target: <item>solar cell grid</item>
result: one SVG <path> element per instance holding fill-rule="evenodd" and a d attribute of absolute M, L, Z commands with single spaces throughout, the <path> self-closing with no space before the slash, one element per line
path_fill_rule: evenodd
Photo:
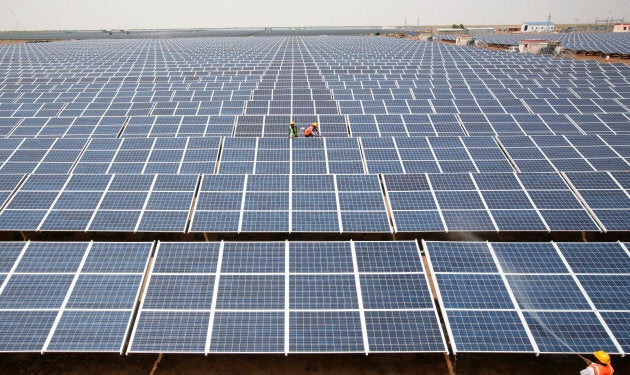
<path fill-rule="evenodd" d="M 366 323 L 371 352 L 404 352 L 417 350 L 417 348 L 423 348 L 427 351 L 434 351 L 439 352 L 444 350 L 443 338 L 438 335 L 433 317 L 432 312 L 420 311 L 366 311 Z"/>
<path fill-rule="evenodd" d="M 558 243 L 557 245 L 563 256 L 571 268 L 575 273 L 592 273 L 596 274 L 617 273 L 626 273 L 630 268 L 630 256 L 627 251 L 616 243 L 591 243 L 587 244 L 577 243 Z M 592 267 L 592 260 L 594 256 L 601 257 L 608 261 L 596 267 Z"/>
<path fill-rule="evenodd" d="M 121 338 L 126 336 L 130 319 L 130 312 L 122 311 L 65 311 L 60 320 L 53 336 L 47 348 L 48 352 L 121 352 L 123 343 Z"/>
<path fill-rule="evenodd" d="M 630 310 L 630 293 L 628 293 L 630 289 L 630 281 L 627 275 L 585 275 L 577 277 L 580 283 L 597 309 L 600 310 Z"/>
<path fill-rule="evenodd" d="M 132 344 L 128 351 L 140 353 L 146 352 L 151 353 L 159 352 L 174 353 L 203 353 L 205 349 L 206 336 L 208 331 L 209 312 L 181 311 L 143 311 L 137 320 L 132 338 Z"/>
<path fill-rule="evenodd" d="M 213 353 L 232 352 L 242 353 L 271 352 L 284 352 L 284 313 L 270 312 L 254 312 L 241 311 L 237 312 L 216 312 L 209 351 Z"/>
<path fill-rule="evenodd" d="M 134 308 L 138 292 L 138 287 L 142 281 L 142 274 L 134 275 L 82 275 L 78 278 L 66 307 L 70 309 L 121 309 L 130 310 Z"/>
<path fill-rule="evenodd" d="M 546 353 L 572 352 L 579 348 L 585 352 L 591 351 L 591 345 L 608 346 L 612 352 L 623 350 L 614 344 L 597 309 L 622 310 L 627 308 L 627 287 L 624 283 L 623 275 L 607 274 L 615 270 L 596 271 L 592 274 L 573 276 L 573 272 L 581 272 L 570 267 L 571 260 L 586 256 L 578 250 L 597 253 L 597 249 L 615 251 L 627 258 L 628 254 L 619 244 L 583 243 L 491 243 L 489 248 L 501 271 L 505 273 L 505 284 L 513 297 L 517 314 L 522 311 L 524 318 L 521 322 L 532 335 L 535 350 Z M 454 344 L 458 351 L 462 351 L 461 347 L 466 341 L 465 335 L 476 332 L 478 325 L 470 321 L 462 326 L 458 321 L 455 328 L 451 318 L 469 312 L 462 306 L 448 307 L 454 303 L 463 303 L 469 297 L 453 298 L 453 292 L 469 284 L 464 282 L 453 283 L 448 281 L 452 278 L 466 277 L 475 279 L 499 276 L 495 273 L 468 271 L 462 272 L 456 259 L 444 263 L 445 268 L 440 268 L 441 248 L 455 249 L 459 247 L 472 247 L 475 243 L 460 244 L 453 243 L 427 242 L 423 244 L 427 250 L 436 285 L 449 328 L 457 336 L 461 335 Z M 497 288 L 467 288 L 466 292 L 477 290 L 473 294 L 488 294 L 488 289 L 497 292 Z M 472 311 L 476 314 L 487 311 L 487 307 L 476 306 Z M 589 337 L 597 344 L 578 342 L 581 337 Z M 475 304 L 493 300 L 487 297 L 472 300 Z M 582 331 L 592 324 L 594 330 L 587 334 Z M 463 263 L 472 263 L 475 258 L 465 259 Z M 566 257 L 575 248 L 572 258 Z M 562 250 L 562 257 L 555 249 Z M 479 348 L 472 351 L 485 351 Z M 601 292 L 608 289 L 608 293 Z"/>
<path fill-rule="evenodd" d="M 507 278 L 509 284 L 522 310 L 582 310 L 591 308 L 572 278 L 568 275 L 508 275 Z"/>
<path fill-rule="evenodd" d="M 358 311 L 341 311 L 325 312 L 313 311 L 311 312 L 292 312 L 290 318 L 291 322 L 290 327 L 290 351 L 298 353 L 303 352 L 364 352 L 364 346 L 361 331 L 360 317 Z"/>
<path fill-rule="evenodd" d="M 365 271 L 378 270 L 378 274 L 373 273 L 361 274 L 363 293 L 371 296 L 367 306 L 376 322 L 383 319 L 383 324 L 395 324 L 387 316 L 423 316 L 427 320 L 422 324 L 404 320 L 396 324 L 393 331 L 384 331 L 373 325 L 368 331 L 388 338 L 390 343 L 399 342 L 406 351 L 444 351 L 444 343 L 438 327 L 435 312 L 415 242 L 250 242 L 200 243 L 195 245 L 196 252 L 218 246 L 221 275 L 156 273 L 160 269 L 161 257 L 166 256 L 173 264 L 172 269 L 189 269 L 175 265 L 181 260 L 185 265 L 194 259 L 194 264 L 203 269 L 206 262 L 214 263 L 216 259 L 192 258 L 178 256 L 184 245 L 177 243 L 160 243 L 155 263 L 130 347 L 130 352 L 153 351 L 163 347 L 165 351 L 180 352 L 179 341 L 200 342 L 208 335 L 208 330 L 195 333 L 198 337 L 175 339 L 164 335 L 151 326 L 158 324 L 165 326 L 166 331 L 194 332 L 199 320 L 189 320 L 191 312 L 185 310 L 192 306 L 198 313 L 207 312 L 205 327 L 211 326 L 208 352 L 282 352 L 288 342 L 290 352 L 352 352 L 365 350 L 359 308 L 359 277 L 353 260 L 355 252 L 380 258 L 379 264 L 392 264 L 387 268 L 378 266 Z M 214 289 L 212 284 L 201 289 L 181 288 L 191 278 L 203 277 L 219 283 Z M 414 259 L 418 268 L 411 273 L 399 274 L 409 267 L 405 259 Z M 252 334 L 248 330 L 248 339 L 236 341 L 238 332 L 246 328 L 258 333 Z M 423 328 L 428 336 L 422 339 L 407 337 Z M 162 251 L 173 246 L 178 251 L 172 254 Z M 197 353 L 199 347 L 195 343 L 187 348 Z M 291 330 L 283 334 L 286 319 Z M 170 324 L 158 316 L 171 316 Z M 261 322 L 263 326 L 250 326 L 254 322 Z M 166 305 L 160 300 L 173 300 Z M 314 339 L 326 337 L 324 341 Z"/>
<path fill-rule="evenodd" d="M 0 332 L 2 332 L 0 343 L 0 351 L 5 352 L 36 352 L 41 350 L 57 315 L 57 311 L 0 311 Z"/>
<path fill-rule="evenodd" d="M 598 350 L 602 350 L 613 353 L 618 351 L 607 333 L 593 312 L 535 312 L 535 313 L 524 311 L 524 315 L 541 352 L 546 353 L 564 353 L 568 351 L 588 353 L 599 348 L 603 348 Z"/>
<path fill-rule="evenodd" d="M 493 243 L 492 246 L 494 253 L 503 271 L 507 273 L 535 273 L 539 274 L 552 273 L 567 273 L 568 271 L 562 260 L 551 243 Z"/>
<path fill-rule="evenodd" d="M 83 243 L 64 243 L 42 242 L 35 242 L 30 244 L 22 256 L 15 272 L 28 273 L 73 273 L 77 271 L 86 251 L 86 245 Z"/>
<path fill-rule="evenodd" d="M 429 309 L 433 307 L 428 289 L 426 289 L 426 284 L 422 274 L 368 274 L 360 276 L 362 291 L 363 304 L 366 309 L 414 309 L 422 308 Z"/>
<path fill-rule="evenodd" d="M 535 352 L 522 324 L 515 311 L 478 311 L 454 310 L 449 313 L 448 322 L 454 342 L 454 352 L 511 352 L 515 353 L 524 352 Z"/>
<path fill-rule="evenodd" d="M 493 259 L 486 243 L 476 242 L 459 243 L 455 242 L 448 243 L 444 242 L 426 242 L 430 250 L 430 260 L 432 268 L 435 272 L 468 272 L 497 273 L 498 269 Z"/>

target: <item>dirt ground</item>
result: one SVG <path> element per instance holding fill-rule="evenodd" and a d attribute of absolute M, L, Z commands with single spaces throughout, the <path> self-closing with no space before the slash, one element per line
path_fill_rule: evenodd
<path fill-rule="evenodd" d="M 606 61 L 605 56 L 590 55 L 580 54 L 576 54 L 571 56 L 571 58 L 573 58 L 577 60 L 595 60 L 601 63 L 623 63 L 630 66 L 630 59 L 626 58 L 612 57 L 610 57 L 609 61 Z"/>
<path fill-rule="evenodd" d="M 0 45 L 5 44 L 18 44 L 25 43 L 28 41 L 24 40 L 4 40 L 0 39 Z"/>
<path fill-rule="evenodd" d="M 123 356 L 116 354 L 51 354 L 42 355 L 36 354 L 0 354 L 0 374 L 23 374 L 27 375 L 42 374 L 75 375 L 88 373 L 92 375 L 107 374 L 133 375 L 138 374 L 185 374 L 189 375 L 206 374 L 229 375 L 266 374 L 274 375 L 285 374 L 307 374 L 312 375 L 335 374 L 351 375 L 428 374 L 522 375 L 539 374 L 577 374 L 585 365 L 578 357 L 566 355 L 550 355 L 537 357 L 531 354 L 459 354 L 455 357 L 450 357 L 454 372 L 450 372 L 443 354 L 371 354 L 367 356 L 359 354 L 351 355 L 285 355 L 212 355 L 205 357 L 201 355 L 165 355 L 153 371 L 158 355 L 135 355 Z M 630 374 L 630 361 L 626 358 L 612 357 L 616 374 Z"/>

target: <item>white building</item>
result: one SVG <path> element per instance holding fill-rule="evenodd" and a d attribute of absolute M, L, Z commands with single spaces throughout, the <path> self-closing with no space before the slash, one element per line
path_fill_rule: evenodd
<path fill-rule="evenodd" d="M 620 23 L 619 24 L 615 24 L 613 28 L 613 32 L 630 32 L 630 24 L 626 24 Z"/>
<path fill-rule="evenodd" d="M 554 23 L 550 22 L 526 22 L 528 23 L 523 23 L 521 26 L 521 31 L 524 32 L 553 32 L 554 30 Z"/>
<path fill-rule="evenodd" d="M 458 35 L 456 38 L 455 44 L 459 46 L 472 45 L 473 45 L 474 41 L 473 36 L 471 35 L 466 34 L 462 35 Z"/>
<path fill-rule="evenodd" d="M 519 52 L 523 53 L 538 54 L 542 48 L 546 48 L 548 45 L 548 41 L 544 39 L 530 39 L 528 40 L 520 40 L 519 48 Z"/>

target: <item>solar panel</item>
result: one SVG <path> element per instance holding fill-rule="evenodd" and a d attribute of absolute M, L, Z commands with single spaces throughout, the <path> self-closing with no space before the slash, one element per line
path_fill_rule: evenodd
<path fill-rule="evenodd" d="M 444 350 L 444 345 L 443 338 L 438 333 L 438 328 L 432 312 L 426 311 L 366 311 L 365 315 L 368 339 L 370 344 L 370 350 L 373 352 L 403 352 L 426 351 L 440 352 Z"/>
<path fill-rule="evenodd" d="M 456 352 L 507 352 L 514 353 L 534 351 L 530 341 L 521 321 L 515 311 L 487 310 L 470 311 L 464 310 L 453 310 L 448 317 L 448 324 L 454 343 L 452 344 Z"/>
<path fill-rule="evenodd" d="M 123 275 L 110 274 L 106 275 L 81 275 L 78 279 L 72 291 L 72 294 L 66 305 L 67 309 L 87 309 L 110 310 L 120 309 L 130 310 L 134 308 L 138 292 L 138 287 L 142 282 L 142 274 L 128 275 Z M 116 295 L 112 295 L 112 291 L 116 291 Z"/>
<path fill-rule="evenodd" d="M 630 266 L 630 256 L 624 248 L 615 243 L 558 243 L 557 245 L 563 256 L 573 271 L 580 274 L 585 273 L 597 274 L 618 273 L 626 273 Z M 590 260 L 595 254 L 608 261 L 597 267 L 592 267 Z"/>
<path fill-rule="evenodd" d="M 628 293 L 630 286 L 630 281 L 627 275 L 579 275 L 578 280 L 590 299 L 598 310 L 630 310 L 630 293 Z"/>
<path fill-rule="evenodd" d="M 573 279 L 570 275 L 508 275 L 507 279 L 511 289 L 521 308 L 527 310 L 580 310 L 589 309 L 589 305 Z"/>
<path fill-rule="evenodd" d="M 525 311 L 523 313 L 540 350 L 545 353 L 561 353 L 572 352 L 589 353 L 596 350 L 603 350 L 609 352 L 617 352 L 618 350 L 594 313 L 590 312 L 567 311 L 551 312 L 542 311 L 532 312 Z"/>
<path fill-rule="evenodd" d="M 566 173 L 567 179 L 573 185 L 598 221 L 603 226 L 606 231 L 622 231 L 626 229 L 630 223 L 630 196 L 626 190 L 622 188 L 618 181 L 608 172 L 602 172 L 593 174 L 575 173 Z"/>
<path fill-rule="evenodd" d="M 567 269 L 562 259 L 554 249 L 552 243 L 509 243 L 493 243 L 493 248 L 496 258 L 504 272 L 517 274 L 522 273 L 530 273 L 534 272 L 538 274 L 567 273 Z M 559 247 L 565 244 L 559 243 Z"/>
<path fill-rule="evenodd" d="M 623 349 L 624 352 L 628 352 L 629 344 L 628 339 L 630 316 L 630 312 L 621 312 L 613 311 L 609 312 L 603 311 L 601 314 L 605 321 L 607 325 Z"/>
<path fill-rule="evenodd" d="M 484 243 L 424 242 L 443 313 L 449 329 L 455 337 L 454 347 L 459 351 L 521 351 L 503 341 L 505 333 L 486 326 L 490 321 L 488 317 L 498 312 L 512 315 L 508 336 L 513 337 L 517 331 L 521 337 L 527 336 L 533 350 L 545 353 L 560 353 L 589 352 L 600 346 L 614 352 L 623 351 L 605 319 L 602 311 L 624 311 L 628 308 L 626 274 L 614 274 L 615 270 L 596 271 L 573 269 L 571 259 L 595 255 L 599 247 L 614 256 L 615 252 L 627 260 L 628 255 L 619 244 L 603 244 L 579 243 L 576 248 L 570 243 Z M 485 256 L 490 267 L 485 270 L 477 265 L 480 255 Z M 474 337 L 483 333 L 488 339 L 484 342 L 475 341 Z M 564 257 L 575 248 L 576 252 L 569 257 Z M 586 332 L 591 324 L 594 330 Z"/>
<path fill-rule="evenodd" d="M 284 342 L 285 338 L 284 329 L 284 312 L 261 312 L 240 311 L 236 312 L 216 312 L 214 320 L 214 328 L 210 342 L 210 352 L 215 353 L 255 353 L 259 352 L 270 353 L 280 353 L 284 352 Z"/>
<path fill-rule="evenodd" d="M 130 320 L 130 313 L 127 311 L 100 311 L 65 311 L 62 316 L 56 328 L 55 333 L 47 347 L 47 351 L 52 352 L 121 352 L 124 339 L 126 336 Z"/>
<path fill-rule="evenodd" d="M 406 309 L 431 308 L 430 293 L 426 289 L 426 284 L 422 274 L 384 274 L 370 275 L 361 275 L 361 280 L 363 304 L 366 309 Z"/>
<path fill-rule="evenodd" d="M 301 312 L 291 312 L 290 319 L 290 351 L 297 353 L 313 353 L 322 352 L 331 353 L 354 352 L 363 352 L 364 350 L 359 311 L 309 311 Z"/>
<path fill-rule="evenodd" d="M 44 344 L 54 321 L 58 313 L 57 311 L 20 311 L 16 310 L 10 311 L 4 311 L 0 310 L 0 332 L 2 332 L 0 340 L 0 351 L 5 352 L 35 352 L 40 351 Z"/>
<path fill-rule="evenodd" d="M 137 319 L 134 330 L 130 352 L 145 353 L 203 353 L 207 334 L 210 312 L 180 311 L 144 311 Z"/>
<path fill-rule="evenodd" d="M 150 243 L 126 243 L 30 242 L 26 243 L 6 242 L 1 246 L 8 259 L 13 259 L 9 274 L 3 278 L 4 283 L 0 288 L 0 312 L 6 320 L 0 330 L 3 337 L 13 337 L 13 342 L 3 342 L 3 351 L 40 351 L 121 352 L 129 328 L 152 247 Z M 9 268 L 8 260 L 4 268 Z M 16 254 L 21 244 L 22 249 Z"/>
<path fill-rule="evenodd" d="M 464 274 L 437 274 L 436 278 L 440 288 L 440 292 L 444 308 L 449 309 L 513 309 L 514 307 L 503 281 L 499 275 L 485 274 L 478 275 Z M 477 291 L 471 294 L 471 290 Z"/>
<path fill-rule="evenodd" d="M 401 351 L 446 351 L 417 245 L 413 242 L 360 242 L 284 242 L 160 243 L 129 348 L 130 352 L 246 352 L 367 352 L 369 344 L 364 338 L 373 334 L 378 346 L 375 351 L 396 351 L 397 344 Z M 166 334 L 177 331 L 186 332 L 192 337 L 169 338 Z M 369 330 L 362 322 L 369 311 L 371 317 Z M 426 337 L 411 337 L 422 330 L 426 332 Z M 425 317 L 423 322 L 413 322 L 412 317 Z M 402 320 L 398 323 L 391 319 L 399 315 Z M 382 321 L 390 330 L 375 324 Z"/>

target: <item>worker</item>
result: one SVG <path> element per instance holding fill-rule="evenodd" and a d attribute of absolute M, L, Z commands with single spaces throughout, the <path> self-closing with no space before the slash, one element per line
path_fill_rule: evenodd
<path fill-rule="evenodd" d="M 310 136 L 317 137 L 322 137 L 322 136 L 318 129 L 318 124 L 317 122 L 313 122 L 308 128 L 307 127 L 304 133 L 306 138 L 307 137 L 312 137 Z"/>
<path fill-rule="evenodd" d="M 294 138 L 298 137 L 298 132 L 294 121 L 291 121 L 290 124 L 289 138 Z"/>
<path fill-rule="evenodd" d="M 600 350 L 593 353 L 597 360 L 597 364 L 587 359 L 584 359 L 588 366 L 584 369 L 580 371 L 580 375 L 611 375 L 615 372 L 611 364 L 610 356 L 605 352 Z"/>

